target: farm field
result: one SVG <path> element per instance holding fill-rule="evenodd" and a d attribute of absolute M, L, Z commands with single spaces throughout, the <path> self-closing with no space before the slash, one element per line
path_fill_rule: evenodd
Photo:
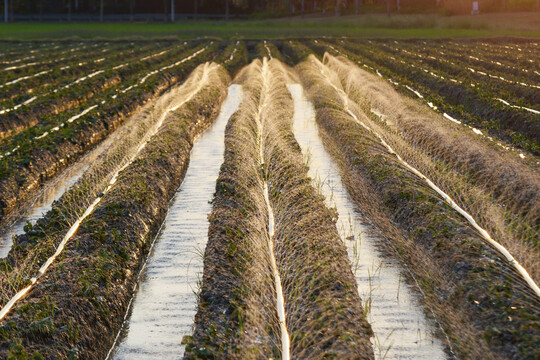
<path fill-rule="evenodd" d="M 50 23 L 0 23 L 0 39 L 5 40 L 96 39 L 116 39 L 120 38 L 131 39 L 151 38 L 187 39 L 203 37 L 265 39 L 291 37 L 322 37 L 326 36 L 364 38 L 473 38 L 500 36 L 538 38 L 540 34 L 537 14 L 533 12 L 511 13 L 489 13 L 478 15 L 445 16 L 431 13 L 423 14 L 369 14 L 334 17 L 332 12 L 327 12 L 327 16 L 319 18 L 308 15 L 303 19 L 299 16 L 272 19 L 272 18 L 221 21 L 200 19 L 193 21 L 182 19 L 174 23 L 148 23 L 144 22 L 124 23 L 72 23 L 68 22 Z"/>
<path fill-rule="evenodd" d="M 174 359 L 263 359 L 536 359 L 540 357 L 540 45 L 536 39 L 497 38 L 450 40 L 354 39 L 325 37 L 257 40 L 179 39 L 0 41 L 0 357 L 12 359 Z"/>

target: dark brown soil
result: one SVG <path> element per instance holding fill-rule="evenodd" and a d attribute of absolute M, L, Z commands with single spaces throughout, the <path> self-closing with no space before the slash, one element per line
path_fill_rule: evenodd
<path fill-rule="evenodd" d="M 257 149 L 254 134 L 246 123 L 246 119 L 237 112 L 230 120 L 226 130 L 225 157 L 217 183 L 212 212 L 209 217 L 210 222 L 209 237 L 204 256 L 204 272 L 195 324 L 193 340 L 186 348 L 186 358 L 230 358 L 235 359 L 258 358 L 262 359 L 271 354 L 279 355 L 279 341 L 275 334 L 279 326 L 276 321 L 275 306 L 275 291 L 271 275 L 271 268 L 265 255 L 266 211 L 257 163 Z"/>
<path fill-rule="evenodd" d="M 316 192 L 307 174 L 308 168 L 304 165 L 302 152 L 292 133 L 293 101 L 285 85 L 286 80 L 281 69 L 270 65 L 272 81 L 277 84 L 277 91 L 272 94 L 274 107 L 263 112 L 265 139 L 265 171 L 269 186 L 269 193 L 275 216 L 275 253 L 283 284 L 288 328 L 291 338 L 291 358 L 304 359 L 336 358 L 343 359 L 374 359 L 373 348 L 369 338 L 374 334 L 365 318 L 355 279 L 345 246 L 336 228 L 337 214 L 325 206 L 324 197 Z"/>
<path fill-rule="evenodd" d="M 227 129 L 225 160 L 217 185 L 205 258 L 204 274 L 193 338 L 188 341 L 186 358 L 267 358 L 273 354 L 275 359 L 281 356 L 280 330 L 278 326 L 267 229 L 268 217 L 264 195 L 264 181 L 268 181 L 270 197 L 275 216 L 274 250 L 284 292 L 286 320 L 291 342 L 291 358 L 307 359 L 336 358 L 357 359 L 373 359 L 373 350 L 369 338 L 373 332 L 364 317 L 360 300 L 345 247 L 337 233 L 334 213 L 325 206 L 323 197 L 318 195 L 308 179 L 301 152 L 291 132 L 293 109 L 292 100 L 285 86 L 284 72 L 273 64 L 268 86 L 271 90 L 271 99 L 261 113 L 265 166 L 261 169 L 258 162 L 257 126 L 253 109 L 258 107 L 262 94 L 261 65 L 257 60 L 237 76 L 236 82 L 244 84 L 244 105 L 232 118 Z"/>
<path fill-rule="evenodd" d="M 412 271 L 425 295 L 426 306 L 434 311 L 451 341 L 451 346 L 458 357 L 476 359 L 534 359 L 539 357 L 538 337 L 540 314 L 540 301 L 506 260 L 486 244 L 465 219 L 448 206 L 421 180 L 405 169 L 393 155 L 389 154 L 376 137 L 359 126 L 343 110 L 343 104 L 333 89 L 315 83 L 309 78 L 304 78 L 303 82 L 316 106 L 318 124 L 325 143 L 340 166 L 347 187 L 358 207 L 386 236 L 389 253 L 393 253 Z"/>
<path fill-rule="evenodd" d="M 26 156 L 27 160 L 22 164 L 13 165 L 17 170 L 0 179 L 0 225 L 4 217 L 16 209 L 18 205 L 34 193 L 47 180 L 52 178 L 102 141 L 123 123 L 128 116 L 138 110 L 146 103 L 156 98 L 172 86 L 181 82 L 199 63 L 209 60 L 212 56 L 212 51 L 207 51 L 200 56 L 185 63 L 179 68 L 174 75 L 163 75 L 158 83 L 153 84 L 151 91 L 133 94 L 128 101 L 120 103 L 109 102 L 102 106 L 94 118 L 77 126 L 76 135 L 69 133 L 64 134 L 54 133 L 57 138 L 52 145 L 48 143 L 53 135 L 44 138 L 42 143 L 34 144 L 30 154 Z"/>
<path fill-rule="evenodd" d="M 211 77 L 209 84 L 190 101 L 174 113 L 169 114 L 157 135 L 152 138 L 133 163 L 122 172 L 113 188 L 105 195 L 92 214 L 84 221 L 79 230 L 60 256 L 29 294 L 9 314 L 0 331 L 0 356 L 24 352 L 29 354 L 38 353 L 48 359 L 103 359 L 111 346 L 121 325 L 134 289 L 140 267 L 166 213 L 169 201 L 181 182 L 187 168 L 193 139 L 216 118 L 221 100 L 225 97 L 229 77 L 221 70 Z"/>

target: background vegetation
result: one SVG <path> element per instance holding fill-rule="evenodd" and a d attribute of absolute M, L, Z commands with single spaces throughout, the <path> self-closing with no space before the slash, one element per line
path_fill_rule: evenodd
<path fill-rule="evenodd" d="M 220 21 L 216 20 L 184 21 L 172 23 L 20 23 L 0 24 L 0 40 L 25 40 L 79 38 L 83 39 L 116 38 L 191 38 L 206 37 L 235 38 L 265 38 L 342 36 L 362 38 L 450 38 L 503 36 L 540 37 L 540 24 L 537 13 L 494 14 L 449 16 L 426 14 L 409 14 L 388 16 L 383 14 L 355 15 L 336 18 L 298 18 Z"/>
<path fill-rule="evenodd" d="M 283 16 L 298 13 L 350 14 L 395 11 L 406 13 L 414 13 L 439 12 L 447 14 L 468 14 L 472 9 L 472 0 L 265 0 L 193 0 L 189 1 L 171 0 L 152 1 L 130 0 L 3 0 L 0 6 L 3 15 L 6 2 L 14 15 L 21 14 L 46 14 L 51 13 L 92 14 L 99 15 L 102 9 L 105 14 L 170 13 L 173 6 L 177 14 L 224 14 L 228 11 L 232 14 L 244 14 L 264 16 Z M 479 0 L 480 12 L 519 11 L 533 11 L 538 10 L 538 0 Z"/>

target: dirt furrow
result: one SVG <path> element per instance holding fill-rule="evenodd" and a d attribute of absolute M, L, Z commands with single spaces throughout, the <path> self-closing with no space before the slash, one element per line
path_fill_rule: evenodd
<path fill-rule="evenodd" d="M 224 135 L 225 127 L 229 118 L 237 109 L 242 99 L 242 89 L 240 85 L 231 85 L 218 117 L 214 125 L 195 141 L 191 153 L 189 166 L 184 179 L 173 200 L 145 267 L 142 271 L 137 293 L 134 298 L 131 313 L 125 324 L 117 346 L 113 349 L 111 359 L 146 359 L 150 357 L 171 359 L 183 357 L 184 347 L 182 340 L 183 336 L 191 334 L 193 320 L 197 307 L 197 298 L 194 292 L 197 288 L 203 268 L 202 255 L 207 240 L 209 223 L 207 216 L 211 209 L 211 202 L 220 166 L 223 160 Z"/>
<path fill-rule="evenodd" d="M 226 159 L 218 182 L 214 209 L 211 218 L 217 226 L 210 228 L 210 235 L 205 257 L 205 270 L 194 336 L 188 347 L 187 358 L 200 358 L 206 356 L 234 358 L 265 358 L 271 356 L 287 358 L 283 337 L 285 325 L 290 338 L 290 358 L 316 359 L 326 356 L 369 359 L 373 358 L 373 350 L 369 341 L 372 331 L 364 317 L 358 292 L 345 247 L 339 237 L 333 212 L 326 207 L 322 196 L 311 186 L 299 147 L 292 133 L 293 102 L 285 86 L 289 73 L 277 59 L 269 62 L 265 59 L 263 63 L 257 60 L 241 72 L 236 80 L 244 85 L 246 99 L 238 113 L 231 119 L 226 138 Z M 282 288 L 285 319 L 280 321 L 279 306 L 279 284 Z M 266 186 L 270 211 L 264 196 Z M 220 228 L 219 236 L 215 236 L 216 228 Z M 274 255 L 276 270 L 272 265 Z M 262 156 L 263 162 L 255 161 Z"/>
<path fill-rule="evenodd" d="M 0 188 L 2 192 L 0 199 L 0 220 L 16 209 L 20 202 L 24 200 L 42 184 L 75 161 L 103 140 L 112 132 L 122 124 L 128 116 L 147 102 L 154 99 L 171 87 L 178 83 L 202 60 L 208 60 L 211 56 L 211 50 L 207 50 L 197 57 L 185 62 L 177 61 L 182 64 L 176 69 L 166 72 L 161 78 L 146 82 L 131 92 L 123 93 L 115 99 L 100 105 L 100 109 L 96 114 L 92 113 L 73 122 L 66 122 L 65 126 L 43 138 L 24 143 L 13 157 L 4 160 L 2 172 L 6 172 L 0 181 Z"/>
<path fill-rule="evenodd" d="M 9 325 L 3 328 L 1 352 L 4 357 L 15 349 L 18 343 L 28 352 L 37 352 L 48 358 L 68 358 L 76 355 L 82 358 L 93 359 L 103 358 L 111 346 L 123 320 L 139 268 L 166 213 L 169 199 L 173 196 L 187 169 L 192 141 L 216 116 L 219 103 L 224 96 L 228 77 L 219 66 L 203 64 L 207 75 L 198 79 L 205 82 L 195 86 L 182 103 L 169 108 L 156 135 L 138 148 L 139 156 L 121 168 L 121 172 L 110 181 L 108 189 L 94 202 L 95 208 L 81 224 L 80 228 L 65 246 L 64 250 L 45 274 L 40 277 L 30 294 L 17 304 L 5 321 Z"/>
<path fill-rule="evenodd" d="M 347 95 L 361 107 L 363 112 L 372 115 L 364 121 L 373 129 L 410 164 L 428 176 L 441 189 L 457 202 L 456 206 L 462 207 L 462 215 L 471 217 L 490 233 L 484 236 L 490 239 L 493 237 L 500 241 L 529 272 L 533 278 L 538 279 L 540 275 L 540 265 L 536 260 L 540 254 L 539 244 L 534 230 L 540 220 L 540 177 L 537 172 L 514 160 L 512 156 L 499 148 L 491 146 L 476 134 L 468 134 L 459 126 L 449 122 L 429 109 L 401 96 L 389 85 L 374 75 L 368 73 L 347 60 L 327 56 L 325 61 L 329 69 L 335 73 Z"/>
<path fill-rule="evenodd" d="M 204 254 L 204 271 L 200 290 L 198 294 L 198 309 L 195 319 L 193 338 L 186 338 L 186 358 L 196 359 L 212 357 L 234 359 L 280 357 L 279 323 L 275 306 L 275 292 L 266 239 L 267 235 L 268 214 L 263 194 L 263 185 L 259 164 L 259 147 L 257 141 L 257 126 L 251 114 L 258 109 L 257 87 L 246 89 L 244 81 L 234 81 L 243 85 L 244 98 L 239 110 L 230 119 L 226 129 L 224 161 L 216 185 L 216 191 L 209 220 L 208 242 Z M 239 76 L 253 81 L 251 67 L 242 71 Z"/>
<path fill-rule="evenodd" d="M 376 359 L 446 359 L 444 342 L 434 337 L 439 331 L 437 323 L 427 320 L 422 306 L 418 304 L 417 289 L 406 282 L 406 272 L 399 263 L 380 250 L 385 239 L 358 211 L 341 178 L 339 168 L 324 147 L 320 138 L 315 118 L 315 110 L 312 103 L 305 99 L 301 84 L 287 84 L 295 103 L 294 134 L 309 165 L 309 175 L 314 185 L 325 198 L 327 206 L 336 209 L 338 217 L 338 228 L 342 241 L 346 244 L 353 270 L 363 302 L 364 312 L 374 331 L 373 341 Z"/>
<path fill-rule="evenodd" d="M 446 204 L 438 194 L 401 162 L 375 134 L 359 124 L 353 115 L 367 117 L 353 101 L 343 96 L 344 92 L 328 79 L 320 75 L 321 70 L 314 60 L 300 66 L 303 82 L 316 106 L 318 123 L 325 143 L 340 166 L 344 180 L 356 204 L 388 239 L 388 249 L 398 257 L 413 273 L 425 296 L 426 304 L 434 311 L 458 356 L 469 358 L 533 358 L 537 352 L 534 343 L 535 324 L 540 317 L 540 305 L 538 298 L 521 277 L 503 257 L 487 244 L 469 222 Z"/>

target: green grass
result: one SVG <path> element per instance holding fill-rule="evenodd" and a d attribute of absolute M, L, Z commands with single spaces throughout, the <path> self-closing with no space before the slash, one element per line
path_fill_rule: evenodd
<path fill-rule="evenodd" d="M 519 13 L 517 14 L 491 14 L 480 16 L 463 16 L 445 17 L 437 15 L 371 15 L 301 19 L 297 18 L 266 20 L 232 21 L 181 21 L 174 23 L 20 23 L 0 24 L 0 40 L 24 40 L 78 38 L 84 39 L 105 38 L 187 38 L 208 37 L 231 38 L 263 38 L 341 36 L 368 38 L 459 38 L 501 36 L 514 36 L 540 38 L 540 23 L 535 19 L 536 13 Z"/>

